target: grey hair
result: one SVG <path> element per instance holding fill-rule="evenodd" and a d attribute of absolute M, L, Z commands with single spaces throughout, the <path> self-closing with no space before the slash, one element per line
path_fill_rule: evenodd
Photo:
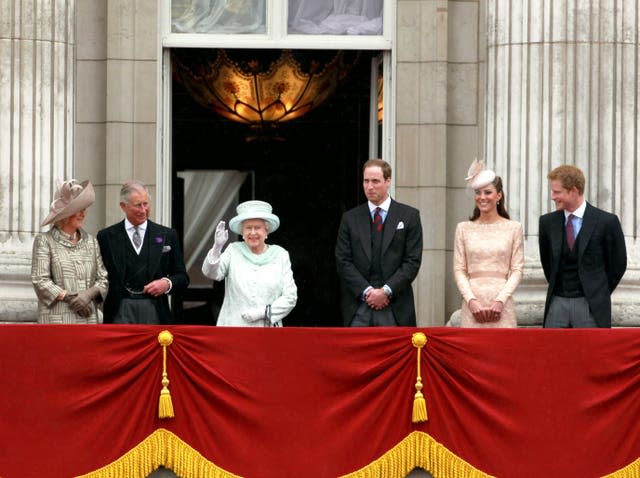
<path fill-rule="evenodd" d="M 145 184 L 138 180 L 130 180 L 123 184 L 120 193 L 120 201 L 128 204 L 132 192 L 145 193 L 149 196 L 148 190 Z"/>

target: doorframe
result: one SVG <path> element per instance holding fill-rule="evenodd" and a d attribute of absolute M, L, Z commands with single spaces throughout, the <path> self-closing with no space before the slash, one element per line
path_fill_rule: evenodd
<path fill-rule="evenodd" d="M 171 0 L 160 0 L 158 8 L 158 28 L 156 89 L 157 93 L 156 118 L 156 200 L 155 209 L 158 213 L 158 221 L 165 224 L 171 224 L 172 205 L 172 173 L 173 169 L 172 152 L 172 94 L 171 49 L 180 47 L 201 48 L 292 49 L 316 49 L 381 50 L 383 57 L 383 107 L 384 115 L 382 127 L 382 156 L 395 170 L 396 162 L 396 94 L 395 83 L 397 63 L 394 44 L 396 9 L 397 0 L 384 0 L 383 15 L 383 36 L 286 35 L 286 6 L 287 0 L 275 0 L 267 1 L 267 13 L 268 33 L 264 35 L 242 34 L 243 35 L 177 34 L 171 32 Z M 396 175 L 392 175 L 390 194 L 395 195 L 395 179 Z"/>

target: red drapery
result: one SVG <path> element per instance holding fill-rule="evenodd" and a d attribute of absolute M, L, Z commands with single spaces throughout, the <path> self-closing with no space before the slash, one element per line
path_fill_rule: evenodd
<path fill-rule="evenodd" d="M 183 447 L 204 463 L 210 463 L 229 473 L 250 478 L 314 477 L 332 478 L 353 473 L 367 466 L 386 478 L 404 476 L 402 469 L 383 469 L 378 461 L 396 447 L 394 458 L 402 457 L 403 465 L 439 467 L 441 476 L 560 477 L 639 476 L 640 446 L 640 331 L 629 329 L 597 330 L 479 330 L 448 328 L 304 329 L 250 329 L 180 326 L 169 327 L 174 342 L 167 348 L 167 371 L 175 418 L 157 418 L 163 364 L 157 326 L 68 326 L 8 325 L 0 327 L 0 478 L 75 477 L 112 465 L 128 453 L 142 453 L 141 443 L 154 436 L 154 455 L 137 456 L 135 460 L 185 470 L 187 458 L 172 462 L 163 453 L 163 447 Z M 417 350 L 410 341 L 416 331 L 424 332 L 428 341 L 422 352 L 421 373 L 429 421 L 416 424 L 411 422 L 415 389 Z M 423 456 L 427 441 L 450 455 L 447 462 L 436 464 Z M 201 469 L 192 476 L 223 476 Z"/>

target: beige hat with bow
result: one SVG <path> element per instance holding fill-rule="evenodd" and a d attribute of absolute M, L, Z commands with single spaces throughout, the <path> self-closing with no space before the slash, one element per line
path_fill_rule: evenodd
<path fill-rule="evenodd" d="M 95 200 L 95 194 L 94 189 L 90 181 L 86 180 L 81 183 L 74 179 L 64 182 L 58 181 L 58 189 L 55 194 L 53 202 L 51 203 L 50 212 L 46 218 L 42 221 L 41 226 L 57 222 L 89 207 Z"/>

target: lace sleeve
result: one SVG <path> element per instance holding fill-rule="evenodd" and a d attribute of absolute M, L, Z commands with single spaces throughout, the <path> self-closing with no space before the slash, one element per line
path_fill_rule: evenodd
<path fill-rule="evenodd" d="M 456 228 L 454 243 L 453 268 L 454 278 L 461 295 L 466 303 L 475 298 L 469 280 L 468 269 L 466 255 L 466 248 L 463 228 L 462 223 L 459 223 Z"/>
<path fill-rule="evenodd" d="M 518 222 L 516 227 L 514 227 L 512 233 L 511 246 L 511 252 L 509 270 L 509 276 L 507 281 L 502 289 L 495 299 L 504 303 L 512 295 L 522 279 L 524 266 L 524 244 L 522 227 Z"/>

